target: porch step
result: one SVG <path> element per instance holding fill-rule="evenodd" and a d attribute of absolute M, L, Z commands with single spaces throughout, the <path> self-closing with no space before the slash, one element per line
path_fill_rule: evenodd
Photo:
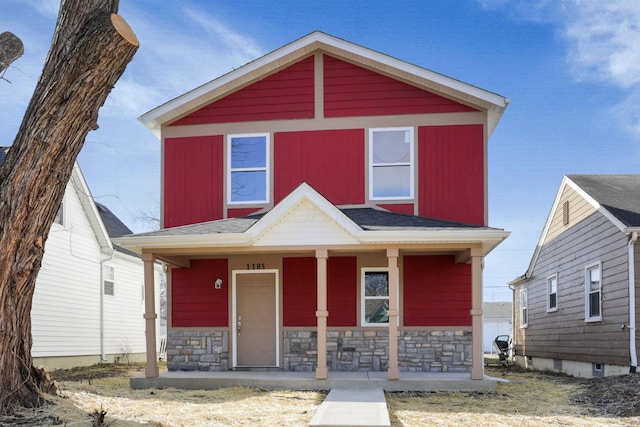
<path fill-rule="evenodd" d="M 336 427 L 340 426 L 375 427 L 390 427 L 390 419 L 383 390 L 381 388 L 373 389 L 347 389 L 333 388 L 329 393 L 317 411 L 310 423 L 310 427 Z"/>

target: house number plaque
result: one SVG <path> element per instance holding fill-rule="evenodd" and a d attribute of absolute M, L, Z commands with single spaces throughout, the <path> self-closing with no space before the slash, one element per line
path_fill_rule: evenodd
<path fill-rule="evenodd" d="M 265 269 L 265 263 L 255 263 L 251 264 L 247 264 L 247 270 L 258 270 Z"/>

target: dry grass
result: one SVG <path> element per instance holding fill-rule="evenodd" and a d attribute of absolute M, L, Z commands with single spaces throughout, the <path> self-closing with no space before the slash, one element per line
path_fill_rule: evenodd
<path fill-rule="evenodd" d="M 92 415 L 107 411 L 103 424 L 114 427 L 129 426 L 307 426 L 325 395 L 317 392 L 267 391 L 240 387 L 209 391 L 157 390 L 130 390 L 129 376 L 142 374 L 142 367 L 105 365 L 97 367 L 54 373 L 54 377 L 61 383 L 63 397 L 52 397 L 53 404 L 37 410 L 27 411 L 0 419 L 0 426 L 9 425 L 35 426 L 64 425 L 68 427 L 98 425 Z M 627 426 L 640 425 L 640 381 L 634 376 L 618 377 L 622 379 L 581 380 L 563 376 L 510 369 L 488 368 L 488 374 L 509 379 L 509 383 L 499 384 L 496 393 L 387 393 L 387 399 L 393 426 L 519 426 Z"/>

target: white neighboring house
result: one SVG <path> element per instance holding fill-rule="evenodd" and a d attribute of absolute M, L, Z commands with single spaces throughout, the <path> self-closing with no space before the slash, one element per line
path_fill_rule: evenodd
<path fill-rule="evenodd" d="M 105 362 L 144 361 L 146 356 L 144 309 L 143 264 L 139 255 L 113 244 L 111 238 L 133 233 L 105 206 L 95 203 L 79 167 L 76 162 L 60 209 L 47 239 L 41 268 L 36 283 L 31 314 L 33 343 L 32 350 L 35 365 L 43 365 L 52 370 Z M 156 280 L 155 307 L 159 307 L 159 280 Z M 3 160 L 8 148 L 0 148 L 0 164 Z M 161 266 L 157 264 L 155 277 L 160 278 Z"/>

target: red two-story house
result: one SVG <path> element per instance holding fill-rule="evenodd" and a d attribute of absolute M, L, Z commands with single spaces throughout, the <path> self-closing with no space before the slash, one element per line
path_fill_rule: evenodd
<path fill-rule="evenodd" d="M 168 263 L 168 369 L 220 371 L 257 367 L 288 371 L 314 371 L 317 379 L 324 379 L 333 371 L 387 371 L 388 379 L 397 379 L 401 372 L 469 372 L 472 379 L 483 379 L 482 332 L 482 259 L 509 234 L 487 225 L 487 142 L 509 102 L 504 97 L 317 31 L 145 113 L 141 119 L 162 141 L 162 230 L 121 238 L 117 243 L 140 252 L 147 265 L 147 291 L 152 292 L 154 260 Z M 153 340 L 155 310 L 151 296 L 146 297 L 149 340 Z M 147 378 L 159 375 L 150 345 Z"/>

